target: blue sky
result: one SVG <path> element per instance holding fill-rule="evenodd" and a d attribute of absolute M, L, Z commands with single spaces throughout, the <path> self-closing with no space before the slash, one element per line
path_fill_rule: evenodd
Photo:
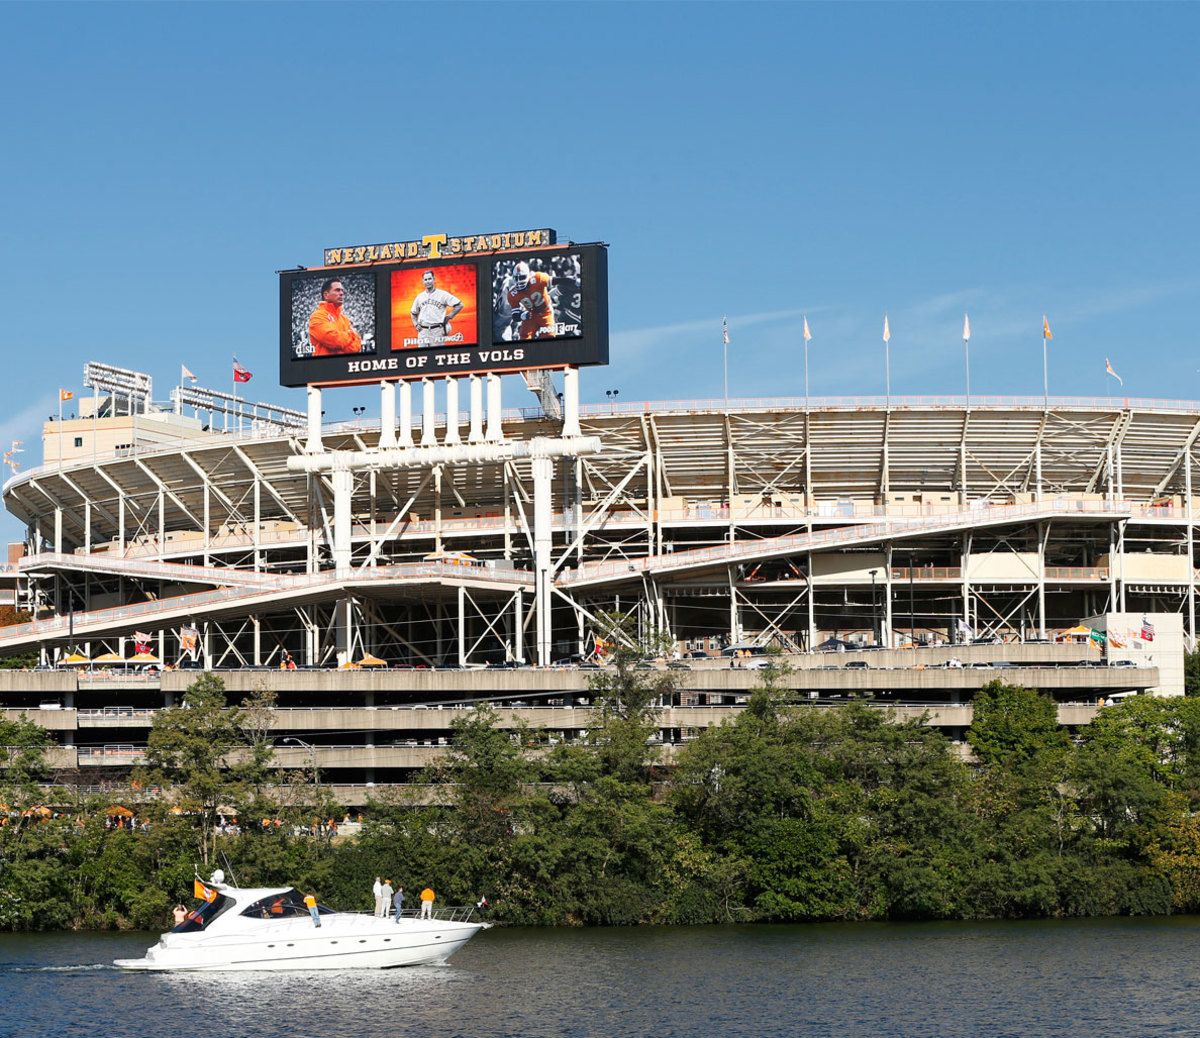
<path fill-rule="evenodd" d="M 1200 8 L 1195 5 L 945 4 L 68 4 L 7 4 L 0 178 L 7 201 L 0 264 L 18 295 L 6 309 L 0 441 L 24 439 L 35 463 L 40 422 L 56 411 L 58 386 L 81 392 L 81 365 L 92 359 L 150 372 L 163 399 L 185 363 L 208 385 L 228 389 L 232 353 L 255 373 L 251 397 L 303 408 L 303 393 L 277 386 L 277 269 L 319 263 L 323 246 L 547 226 L 574 240 L 610 242 L 612 366 L 584 375 L 584 400 L 720 397 L 722 314 L 729 314 L 730 395 L 802 395 L 801 314 L 810 322 L 813 395 L 883 394 L 882 316 L 890 314 L 892 394 L 961 394 L 964 384 L 962 314 L 971 314 L 971 387 L 975 394 L 1042 394 L 1041 314 L 1050 317 L 1050 394 L 1107 395 L 1106 356 L 1134 397 L 1200 399 L 1200 360 L 1192 346 L 1200 293 L 1197 184 Z M 356 392 L 327 393 L 329 417 L 349 417 Z M 514 383 L 505 403 L 532 402 Z"/>

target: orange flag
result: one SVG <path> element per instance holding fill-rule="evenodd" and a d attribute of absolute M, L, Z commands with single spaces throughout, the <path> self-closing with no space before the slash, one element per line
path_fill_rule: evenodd
<path fill-rule="evenodd" d="M 1044 315 L 1043 320 L 1043 334 L 1044 338 L 1049 340 L 1053 338 L 1050 330 L 1048 324 L 1046 317 Z"/>

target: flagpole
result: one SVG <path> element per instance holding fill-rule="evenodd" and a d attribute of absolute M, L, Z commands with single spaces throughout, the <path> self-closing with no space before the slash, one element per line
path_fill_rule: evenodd
<path fill-rule="evenodd" d="M 1044 377 L 1044 406 L 1048 412 L 1048 383 L 1047 336 L 1048 324 L 1045 315 L 1043 317 L 1043 355 Z"/>
<path fill-rule="evenodd" d="M 970 403 L 970 380 L 969 357 L 969 347 L 970 333 L 968 316 L 964 314 L 964 328 L 963 335 L 965 351 L 966 367 L 966 407 L 969 411 Z"/>
<path fill-rule="evenodd" d="M 808 327 L 806 315 L 804 315 L 803 341 L 804 343 L 804 366 L 805 388 L 805 408 L 807 413 L 810 407 L 809 390 L 808 343 L 811 336 Z"/>
<path fill-rule="evenodd" d="M 727 315 L 724 315 L 722 325 L 723 350 L 724 370 L 724 399 L 727 411 L 728 407 L 728 362 L 727 358 L 729 341 Z"/>
<path fill-rule="evenodd" d="M 885 313 L 884 327 L 883 332 L 883 340 L 885 344 L 885 380 L 886 408 L 890 411 L 890 331 L 887 314 Z"/>

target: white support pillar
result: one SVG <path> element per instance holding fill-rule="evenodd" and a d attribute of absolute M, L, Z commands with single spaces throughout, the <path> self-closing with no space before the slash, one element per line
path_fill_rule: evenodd
<path fill-rule="evenodd" d="M 502 415 L 501 376 L 489 373 L 487 377 L 487 423 L 486 440 L 492 442 L 499 442 L 503 440 Z"/>
<path fill-rule="evenodd" d="M 457 600 L 458 607 L 457 634 L 458 647 L 457 649 L 458 665 L 461 669 L 466 667 L 466 588 L 460 585 L 458 589 Z"/>
<path fill-rule="evenodd" d="M 451 375 L 446 380 L 446 425 L 443 443 L 447 445 L 455 445 L 461 443 L 459 428 L 459 380 Z"/>
<path fill-rule="evenodd" d="M 324 451 L 321 426 L 322 422 L 322 393 L 321 388 L 309 385 L 307 389 L 308 421 L 307 425 L 308 437 L 305 453 L 320 453 Z"/>
<path fill-rule="evenodd" d="M 347 597 L 337 600 L 334 611 L 335 639 L 338 667 L 351 661 L 353 646 L 352 613 L 353 598 Z"/>
<path fill-rule="evenodd" d="M 60 554 L 63 552 L 63 542 L 62 538 L 63 530 L 63 510 L 60 505 L 54 508 L 54 552 Z"/>
<path fill-rule="evenodd" d="M 435 392 L 435 384 L 432 379 L 422 379 L 422 434 L 420 444 L 423 447 L 437 446 L 435 431 L 436 401 Z"/>
<path fill-rule="evenodd" d="M 351 501 L 353 481 L 353 473 L 348 467 L 335 466 L 331 473 L 331 479 L 334 497 L 333 538 L 332 552 L 335 571 L 341 575 L 349 572 L 351 561 Z"/>
<path fill-rule="evenodd" d="M 388 449 L 396 447 L 396 383 L 385 381 L 380 383 L 381 393 L 381 424 L 378 445 L 380 449 Z"/>
<path fill-rule="evenodd" d="M 1188 617 L 1187 634 L 1188 638 L 1187 651 L 1195 651 L 1196 627 L 1196 592 L 1194 542 L 1194 524 L 1192 482 L 1192 453 L 1190 447 L 1185 450 L 1185 472 L 1186 516 L 1187 530 L 1186 535 L 1188 567 L 1187 613 Z"/>
<path fill-rule="evenodd" d="M 567 367 L 564 371 L 563 418 L 562 437 L 574 437 L 582 435 L 579 420 L 579 369 L 575 367 Z"/>
<path fill-rule="evenodd" d="M 399 384 L 399 417 L 398 440 L 397 446 L 401 448 L 409 448 L 413 446 L 412 431 L 412 382 L 404 381 Z"/>
<path fill-rule="evenodd" d="M 553 469 L 553 458 L 535 455 L 531 460 L 534 489 L 534 553 L 537 662 L 539 666 L 548 666 L 551 661 L 552 626 L 550 621 L 552 560 L 551 554 L 552 540 L 552 506 L 551 502 Z"/>
<path fill-rule="evenodd" d="M 885 547 L 885 563 L 883 587 L 886 598 L 884 613 L 884 629 L 882 633 L 881 643 L 888 648 L 894 648 L 893 625 L 893 589 L 892 580 L 893 546 L 890 541 Z"/>
<path fill-rule="evenodd" d="M 516 662 L 520 664 L 525 664 L 524 641 L 523 592 L 519 589 L 514 596 L 514 638 L 513 651 Z"/>
<path fill-rule="evenodd" d="M 484 441 L 483 424 L 482 381 L 478 375 L 471 375 L 468 380 L 469 388 L 470 418 L 468 442 L 473 444 Z"/>
<path fill-rule="evenodd" d="M 1037 528 L 1038 532 L 1038 586 L 1037 590 L 1038 606 L 1038 638 L 1046 639 L 1046 547 L 1049 535 L 1049 523 L 1039 523 Z"/>

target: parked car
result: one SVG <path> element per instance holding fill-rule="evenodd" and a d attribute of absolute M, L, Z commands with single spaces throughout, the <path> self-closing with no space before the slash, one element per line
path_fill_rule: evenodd
<path fill-rule="evenodd" d="M 685 653 L 683 658 L 690 659 L 706 659 L 711 657 L 708 652 L 700 650 L 693 650 Z"/>
<path fill-rule="evenodd" d="M 870 669 L 870 666 L 866 660 L 853 660 L 847 662 L 843 665 L 843 669 L 860 670 Z"/>
<path fill-rule="evenodd" d="M 1113 660 L 1108 660 L 1108 667 L 1119 667 L 1124 668 L 1133 667 L 1137 667 L 1138 665 L 1135 661 L 1127 659 L 1117 659 Z"/>
<path fill-rule="evenodd" d="M 691 667 L 686 663 L 680 660 L 673 660 L 667 663 L 667 668 L 674 670 L 691 670 Z"/>

